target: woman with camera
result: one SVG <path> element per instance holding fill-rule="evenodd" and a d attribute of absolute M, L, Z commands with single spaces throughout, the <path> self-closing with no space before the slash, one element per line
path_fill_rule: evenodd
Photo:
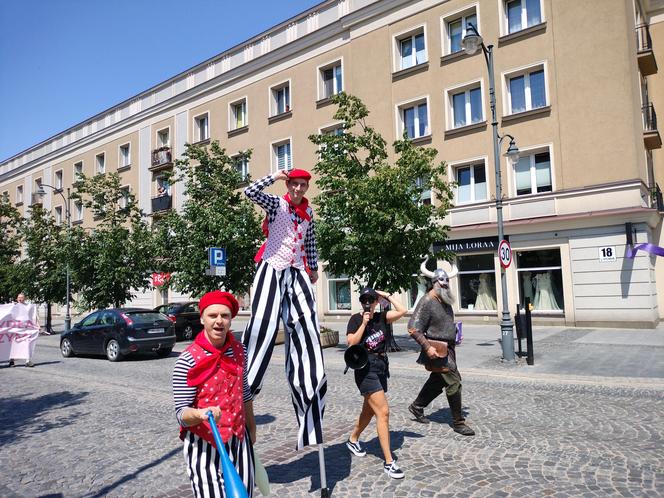
<path fill-rule="evenodd" d="M 391 478 L 400 479 L 405 475 L 393 459 L 390 447 L 389 422 L 389 409 L 386 396 L 389 367 L 387 356 L 387 349 L 389 345 L 388 325 L 403 317 L 407 310 L 391 296 L 384 292 L 367 287 L 361 290 L 359 298 L 364 312 L 352 315 L 347 326 L 347 342 L 349 346 L 362 344 L 368 353 L 368 362 L 363 368 L 355 370 L 355 382 L 364 400 L 360 415 L 346 444 L 349 450 L 356 456 L 365 456 L 366 452 L 362 446 L 359 439 L 361 434 L 375 415 L 376 419 L 378 439 L 385 458 L 384 470 Z M 375 312 L 379 296 L 390 302 L 395 309 L 389 311 Z"/>

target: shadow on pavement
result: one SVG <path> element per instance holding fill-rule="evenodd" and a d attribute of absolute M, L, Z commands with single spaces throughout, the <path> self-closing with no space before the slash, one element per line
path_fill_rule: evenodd
<path fill-rule="evenodd" d="M 41 433 L 68 425 L 78 417 L 78 413 L 68 411 L 66 415 L 59 416 L 56 421 L 45 421 L 41 415 L 50 415 L 47 411 L 55 409 L 71 408 L 82 403 L 83 398 L 87 396 L 88 392 L 74 393 L 67 391 L 48 394 L 34 398 L 30 398 L 26 396 L 11 396 L 0 399 L 0 413 L 4 414 L 0 419 L 0 446 L 18 442 L 22 438 L 30 437 L 36 433 Z M 11 412 L 11 417 L 7 416 Z"/>
<path fill-rule="evenodd" d="M 143 472 L 164 462 L 182 451 L 179 446 L 149 463 L 138 468 L 135 471 L 120 478 L 114 482 L 104 487 L 95 493 L 87 495 L 88 498 L 98 498 L 106 495 L 111 491 L 121 485 L 135 478 Z"/>
<path fill-rule="evenodd" d="M 260 415 L 255 415 L 255 421 L 257 425 L 263 425 L 271 423 L 275 421 L 276 417 L 272 415 L 268 414 L 264 414 Z"/>

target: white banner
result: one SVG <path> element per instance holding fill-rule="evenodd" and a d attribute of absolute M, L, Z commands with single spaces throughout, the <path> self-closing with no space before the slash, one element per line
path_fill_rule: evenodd
<path fill-rule="evenodd" d="M 39 327 L 37 315 L 37 306 L 33 304 L 28 305 L 18 303 L 16 304 L 4 304 L 0 305 L 0 361 L 9 361 L 9 359 L 23 359 L 27 360 L 31 359 L 36 345 L 36 340 L 39 335 Z"/>

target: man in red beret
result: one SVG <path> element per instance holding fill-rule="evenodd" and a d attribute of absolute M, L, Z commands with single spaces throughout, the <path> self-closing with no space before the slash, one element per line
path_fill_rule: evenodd
<path fill-rule="evenodd" d="M 319 336 L 319 326 L 312 284 L 318 280 L 318 262 L 314 229 L 313 212 L 305 195 L 309 187 L 310 173 L 301 169 L 294 169 L 289 172 L 280 171 L 257 180 L 245 189 L 245 195 L 267 213 L 262 229 L 268 238 L 256 255 L 257 270 L 252 287 L 252 317 L 244 332 L 243 340 L 248 352 L 248 378 L 252 395 L 259 394 L 272 353 L 281 318 L 287 336 L 285 341 L 286 375 L 289 382 L 299 428 L 297 448 L 322 443 L 322 421 L 327 385 Z M 282 197 L 265 193 L 264 189 L 279 180 L 285 181 L 288 193 Z M 297 345 L 298 351 L 291 353 L 291 344 Z"/>
<path fill-rule="evenodd" d="M 180 437 L 184 443 L 184 456 L 194 496 L 224 497 L 223 478 L 220 461 L 206 413 L 212 412 L 227 453 L 245 485 L 249 497 L 253 496 L 254 480 L 253 444 L 256 438 L 256 425 L 254 417 L 252 396 L 249 388 L 245 366 L 246 348 L 234 338 L 231 329 L 231 321 L 237 314 L 239 306 L 234 296 L 227 292 L 213 291 L 206 294 L 200 299 L 199 306 L 203 328 L 191 345 L 184 350 L 176 362 L 173 372 L 172 383 L 176 417 L 180 426 Z"/>

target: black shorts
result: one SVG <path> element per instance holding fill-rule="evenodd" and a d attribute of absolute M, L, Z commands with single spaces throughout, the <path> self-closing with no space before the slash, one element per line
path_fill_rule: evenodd
<path fill-rule="evenodd" d="M 363 396 L 376 392 L 381 391 L 387 392 L 387 380 L 389 376 L 389 365 L 387 356 L 380 356 L 373 354 L 369 354 L 369 362 L 365 367 L 354 371 L 356 385 Z"/>

